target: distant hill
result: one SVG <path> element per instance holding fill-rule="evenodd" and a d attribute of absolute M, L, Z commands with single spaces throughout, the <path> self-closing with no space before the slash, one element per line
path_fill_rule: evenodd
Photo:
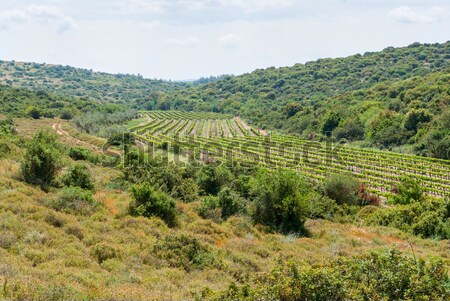
<path fill-rule="evenodd" d="M 260 69 L 240 76 L 226 75 L 200 79 L 194 82 L 179 82 L 145 79 L 140 76 L 104 73 L 64 66 L 0 61 L 0 83 L 29 90 L 55 93 L 69 97 L 81 98 L 91 102 L 122 104 L 130 108 L 149 110 L 159 110 L 210 111 L 238 115 L 254 126 L 267 130 L 278 131 L 301 136 L 307 139 L 322 140 L 331 135 L 339 139 L 346 139 L 357 145 L 392 149 L 448 159 L 450 146 L 447 120 L 449 108 L 450 41 L 442 44 L 425 44 L 415 43 L 409 46 L 400 48 L 389 47 L 379 52 L 368 52 L 362 55 L 358 54 L 343 58 L 323 59 L 289 67 Z"/>
<path fill-rule="evenodd" d="M 154 91 L 163 92 L 171 92 L 188 86 L 191 84 L 153 79 L 146 79 L 141 76 L 122 74 L 111 74 L 66 66 L 58 65 L 27 63 L 11 61 L 0 61 L 0 84 L 2 84 L 25 88 L 32 90 L 45 90 L 68 96 L 89 98 L 103 102 L 130 103 L 142 98 Z"/>
<path fill-rule="evenodd" d="M 325 135 L 334 134 L 349 140 L 363 140 L 369 145 L 389 148 L 412 144 L 422 149 L 422 155 L 427 152 L 417 145 L 435 127 L 439 129 L 443 127 L 441 120 L 448 110 L 449 99 L 450 41 L 443 44 L 421 44 L 417 43 L 401 48 L 389 47 L 380 52 L 369 52 L 362 55 L 358 54 L 344 58 L 322 59 L 304 64 L 298 64 L 292 67 L 270 68 L 235 77 L 226 77 L 219 81 L 185 89 L 167 95 L 158 100 L 157 104 L 165 103 L 164 107 L 183 110 L 212 111 L 239 115 L 252 124 L 263 129 L 276 130 L 296 134 L 309 139 L 322 139 Z M 405 126 L 408 114 L 428 115 L 412 126 Z M 382 125 L 374 122 L 379 117 L 392 120 Z M 412 110 L 426 109 L 418 113 Z M 447 136 L 441 132 L 437 137 Z"/>

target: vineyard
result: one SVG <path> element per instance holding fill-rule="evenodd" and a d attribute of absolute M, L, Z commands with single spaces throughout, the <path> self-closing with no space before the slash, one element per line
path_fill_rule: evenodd
<path fill-rule="evenodd" d="M 198 158 L 231 162 L 242 162 L 259 165 L 270 169 L 283 168 L 296 170 L 315 180 L 322 180 L 329 174 L 351 173 L 356 177 L 373 192 L 385 196 L 389 195 L 403 177 L 411 177 L 419 181 L 426 191 L 431 195 L 444 197 L 449 195 L 450 187 L 450 161 L 369 149 L 353 148 L 329 142 L 323 143 L 301 140 L 293 136 L 281 135 L 267 135 L 263 132 L 250 127 L 238 118 L 228 115 L 212 113 L 203 113 L 168 111 L 141 112 L 143 117 L 147 118 L 148 122 L 130 129 L 137 139 L 154 147 L 170 145 L 172 149 L 179 149 L 181 154 L 188 155 L 194 155 Z"/>

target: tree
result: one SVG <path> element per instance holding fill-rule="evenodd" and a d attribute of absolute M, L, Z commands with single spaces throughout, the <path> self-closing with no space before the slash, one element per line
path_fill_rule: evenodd
<path fill-rule="evenodd" d="M 338 139 L 347 139 L 351 141 L 360 140 L 364 139 L 364 127 L 363 125 L 358 118 L 352 118 L 347 120 L 343 123 L 343 124 L 334 130 L 334 136 Z"/>
<path fill-rule="evenodd" d="M 221 165 L 222 166 L 217 166 L 213 164 L 208 164 L 201 167 L 196 173 L 196 181 L 199 187 L 207 194 L 217 195 L 222 188 L 222 187 L 231 182 L 233 176 L 229 170 L 225 166 Z"/>
<path fill-rule="evenodd" d="M 21 166 L 22 175 L 27 183 L 44 186 L 45 187 L 52 184 L 57 173 L 61 169 L 60 158 L 60 147 L 57 141 L 57 136 L 47 131 L 42 130 L 37 132 L 31 140 L 27 143 L 25 156 Z"/>
<path fill-rule="evenodd" d="M 353 205 L 358 203 L 359 182 L 357 180 L 349 176 L 343 175 L 331 175 L 324 183 L 324 191 L 326 196 L 336 201 L 337 204 L 341 205 L 345 204 L 349 204 Z"/>
<path fill-rule="evenodd" d="M 34 106 L 28 106 L 25 112 L 25 114 L 33 118 L 34 119 L 38 119 L 40 118 L 42 113 L 40 109 Z"/>
<path fill-rule="evenodd" d="M 423 123 L 427 123 L 431 121 L 432 117 L 432 115 L 428 110 L 424 109 L 412 109 L 407 113 L 405 123 L 405 128 L 408 130 L 417 131 L 419 124 Z"/>
<path fill-rule="evenodd" d="M 302 107 L 301 106 L 300 104 L 293 102 L 286 104 L 286 106 L 285 111 L 288 118 L 293 116 L 298 112 L 300 111 Z"/>
<path fill-rule="evenodd" d="M 410 178 L 406 177 L 401 180 L 401 183 L 397 186 L 395 190 L 396 194 L 393 199 L 393 202 L 397 204 L 409 204 L 413 202 L 423 201 L 425 197 L 425 191 L 417 180 Z"/>
<path fill-rule="evenodd" d="M 270 229 L 288 233 L 292 232 L 304 234 L 307 233 L 304 225 L 308 212 L 307 196 L 309 192 L 308 186 L 302 178 L 296 173 L 292 171 L 283 171 L 281 170 L 274 172 L 262 170 L 250 182 L 251 187 L 250 192 L 252 197 L 254 208 L 252 215 L 253 222 L 268 226 Z"/>
<path fill-rule="evenodd" d="M 341 120 L 341 115 L 338 113 L 334 111 L 329 111 L 325 117 L 321 128 L 323 134 L 327 134 L 327 135 L 335 129 L 339 124 Z"/>

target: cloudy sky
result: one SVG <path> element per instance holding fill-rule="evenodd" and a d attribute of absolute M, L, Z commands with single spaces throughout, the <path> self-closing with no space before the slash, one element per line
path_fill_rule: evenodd
<path fill-rule="evenodd" d="M 323 57 L 336 57 L 379 50 L 389 46 L 406 46 L 416 41 L 429 43 L 450 41 L 450 0 L 181 0 L 9 0 L 0 2 L 0 59 L 33 62 L 62 64 L 108 72 L 141 74 L 146 77 L 179 80 L 193 79 L 203 76 L 226 74 L 241 74 L 259 68 L 274 66 L 287 66 Z"/>

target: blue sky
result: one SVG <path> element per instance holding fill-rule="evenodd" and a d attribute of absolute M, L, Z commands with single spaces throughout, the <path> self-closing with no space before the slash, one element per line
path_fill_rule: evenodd
<path fill-rule="evenodd" d="M 39 1 L 23 0 L 0 1 L 0 59 L 61 64 L 115 73 L 140 73 L 146 77 L 178 80 L 193 79 L 203 76 L 226 74 L 241 74 L 255 69 L 276 66 L 287 66 L 323 57 L 336 57 L 379 50 L 389 46 L 405 46 L 417 41 L 429 43 L 450 41 L 450 0 L 218 0 L 43 0 Z"/>

